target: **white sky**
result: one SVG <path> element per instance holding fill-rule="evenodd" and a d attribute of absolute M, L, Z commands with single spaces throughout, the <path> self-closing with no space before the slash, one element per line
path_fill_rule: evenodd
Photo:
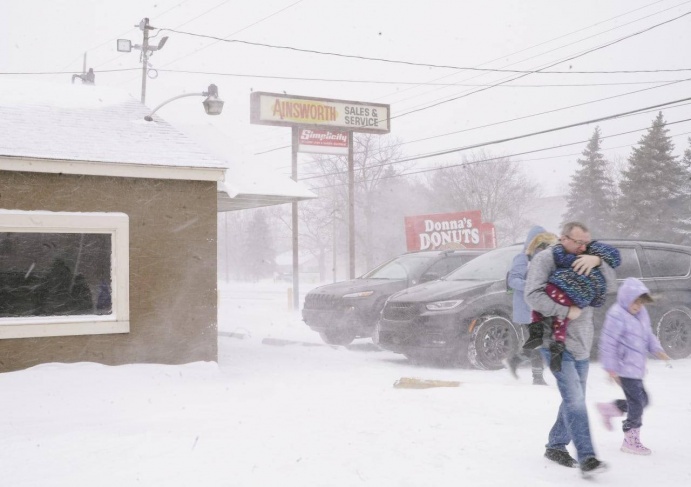
<path fill-rule="evenodd" d="M 84 0 L 26 0 L 22 2 L 0 1 L 0 73 L 68 71 L 63 75 L 29 76 L 64 83 L 82 69 L 83 55 L 87 51 L 87 66 L 100 70 L 134 68 L 133 72 L 97 73 L 97 84 L 117 86 L 140 97 L 141 75 L 138 50 L 128 54 L 116 53 L 115 38 L 126 38 L 141 44 L 141 31 L 133 26 L 148 15 L 153 26 L 227 38 L 339 53 L 432 64 L 534 70 L 632 34 L 691 11 L 691 0 L 583 0 L 576 2 L 494 0 L 490 2 L 379 0 L 264 0 L 256 2 L 209 0 L 122 0 L 115 2 Z M 160 72 L 156 80 L 148 80 L 147 104 L 152 107 L 174 95 L 205 90 L 209 83 L 216 83 L 226 104 L 224 113 L 215 119 L 204 115 L 197 98 L 189 97 L 173 102 L 158 114 L 207 141 L 214 149 L 261 170 L 276 169 L 289 173 L 290 153 L 288 149 L 254 155 L 290 144 L 289 129 L 249 125 L 249 94 L 253 90 L 392 104 L 392 135 L 402 140 L 406 156 L 455 148 L 587 120 L 687 97 L 690 81 L 536 117 L 442 137 L 436 136 L 656 86 L 666 81 L 691 78 L 691 71 L 626 74 L 555 75 L 532 74 L 511 85 L 625 83 L 657 83 L 574 87 L 498 87 L 409 115 L 403 113 L 479 89 L 459 86 L 432 86 L 423 83 L 493 84 L 509 75 L 505 73 L 482 73 L 340 58 L 221 42 L 167 32 L 168 43 L 149 60 Z M 659 70 L 691 67 L 684 51 L 691 41 L 691 15 L 618 43 L 553 67 L 557 70 Z M 563 192 L 585 142 L 573 146 L 520 156 L 529 172 L 542 184 L 545 195 Z M 593 124 L 487 148 L 497 154 L 511 154 L 587 140 L 593 132 Z M 600 123 L 604 136 L 649 127 L 654 112 Z M 643 131 L 604 140 L 604 148 L 624 147 L 605 152 L 615 158 L 626 158 Z M 391 84 L 283 80 L 228 76 L 233 74 L 398 82 Z M 688 118 L 689 106 L 664 110 L 668 123 Z M 459 155 L 451 155 L 420 161 L 414 170 L 436 162 L 458 162 Z M 691 131 L 690 122 L 669 125 L 671 136 Z M 675 138 L 679 155 L 687 145 L 685 134 Z M 165 72 L 164 68 L 220 74 L 189 74 Z M 412 140 L 436 137 L 420 143 Z"/>
<path fill-rule="evenodd" d="M 398 354 L 374 350 L 370 340 L 357 340 L 352 349 L 326 346 L 294 313 L 287 311 L 287 284 L 260 283 L 244 285 L 219 283 L 219 363 L 195 363 L 178 366 L 145 364 L 110 367 L 93 363 L 47 364 L 16 372 L 0 374 L 0 467 L 3 485 L 15 487 L 118 487 L 140 485 L 150 487 L 330 486 L 415 487 L 425 486 L 528 487 L 585 485 L 577 469 L 566 469 L 542 458 L 547 435 L 560 401 L 553 377 L 547 372 L 548 387 L 531 385 L 530 370 L 521 368 L 518 382 L 505 370 L 486 371 L 413 366 Z M 620 389 L 608 382 L 599 364 L 592 363 L 588 387 L 588 405 L 597 455 L 611 466 L 595 483 L 615 487 L 664 484 L 669 487 L 689 486 L 688 458 L 691 361 L 685 358 L 668 370 L 661 361 L 650 361 L 646 385 L 653 404 L 645 411 L 642 439 L 654 452 L 649 458 L 620 453 L 622 431 L 606 432 L 597 415 L 595 403 L 620 397 Z M 403 377 L 461 382 L 458 387 L 418 390 L 393 388 L 394 382 Z"/>

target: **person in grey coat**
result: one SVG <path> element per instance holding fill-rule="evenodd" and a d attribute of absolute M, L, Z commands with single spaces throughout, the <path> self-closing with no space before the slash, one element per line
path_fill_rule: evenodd
<path fill-rule="evenodd" d="M 585 397 L 590 355 L 594 337 L 593 308 L 589 307 L 582 309 L 575 306 L 567 306 L 556 303 L 545 291 L 551 274 L 557 269 L 552 252 L 545 251 L 536 255 L 531 262 L 528 272 L 525 290 L 525 298 L 531 308 L 545 316 L 554 316 L 571 319 L 570 324 L 567 330 L 561 370 L 553 372 L 562 399 L 555 422 L 549 433 L 545 454 L 548 459 L 566 467 L 580 467 L 582 475 L 586 477 L 605 469 L 607 465 L 596 458 L 591 436 Z M 591 235 L 586 225 L 577 221 L 564 224 L 559 241 L 568 253 L 578 256 L 572 266 L 577 273 L 588 275 L 593 268 L 598 267 L 604 276 L 608 290 L 616 290 L 616 276 L 612 268 L 598 256 L 583 254 L 591 240 Z M 576 449 L 578 462 L 572 458 L 566 447 L 572 441 Z M 549 360 L 549 351 L 544 347 L 549 345 L 550 337 L 546 337 L 541 352 L 545 360 Z"/>

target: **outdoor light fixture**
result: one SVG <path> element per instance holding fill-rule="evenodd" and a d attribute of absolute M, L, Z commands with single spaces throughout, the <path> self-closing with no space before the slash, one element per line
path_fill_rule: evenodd
<path fill-rule="evenodd" d="M 117 39 L 117 51 L 120 52 L 131 52 L 132 48 L 132 45 L 130 40 L 124 39 Z"/>
<path fill-rule="evenodd" d="M 147 48 L 151 51 L 155 51 L 159 50 L 163 48 L 168 39 L 168 36 L 165 36 L 161 38 L 157 46 L 150 46 Z"/>
<path fill-rule="evenodd" d="M 218 97 L 218 87 L 214 84 L 210 84 L 206 92 L 203 93 L 203 96 L 207 96 L 203 103 L 205 110 L 208 115 L 219 115 L 222 111 L 224 103 L 225 102 Z"/>
<path fill-rule="evenodd" d="M 133 49 L 141 50 L 142 46 L 138 44 L 132 45 L 131 41 L 127 39 L 117 39 L 117 52 L 129 52 Z M 162 49 L 168 40 L 168 36 L 163 36 L 159 42 L 158 45 L 154 46 L 148 45 L 146 50 L 151 53 L 158 50 Z"/>
<path fill-rule="evenodd" d="M 214 84 L 210 84 L 206 91 L 199 93 L 189 93 L 176 96 L 165 101 L 159 105 L 148 115 L 143 118 L 147 121 L 153 121 L 153 114 L 163 106 L 177 99 L 192 96 L 205 96 L 207 97 L 203 102 L 204 109 L 208 115 L 219 115 L 222 111 L 224 103 L 225 102 L 218 97 L 218 87 Z"/>

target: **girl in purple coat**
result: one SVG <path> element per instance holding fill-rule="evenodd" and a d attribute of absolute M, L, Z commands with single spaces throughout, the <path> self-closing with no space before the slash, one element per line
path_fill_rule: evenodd
<path fill-rule="evenodd" d="M 649 315 L 644 305 L 653 301 L 646 286 L 637 278 L 627 278 L 619 289 L 617 295 L 617 303 L 611 306 L 607 313 L 599 343 L 599 355 L 601 363 L 612 379 L 623 388 L 626 399 L 608 403 L 598 403 L 597 407 L 608 430 L 613 430 L 611 418 L 627 413 L 627 417 L 623 422 L 625 437 L 621 448 L 623 452 L 641 455 L 650 455 L 651 451 L 640 442 L 640 432 L 643 410 L 649 403 L 648 395 L 644 388 L 642 379 L 646 371 L 647 354 L 653 354 L 662 360 L 670 360 L 652 331 Z"/>

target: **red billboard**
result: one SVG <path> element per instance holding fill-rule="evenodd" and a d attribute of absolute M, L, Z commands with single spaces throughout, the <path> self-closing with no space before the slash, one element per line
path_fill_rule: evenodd
<path fill-rule="evenodd" d="M 487 222 L 482 222 L 481 210 L 472 211 L 438 214 L 420 215 L 405 217 L 406 238 L 408 251 L 425 250 L 496 248 L 496 238 L 494 224 Z"/>

